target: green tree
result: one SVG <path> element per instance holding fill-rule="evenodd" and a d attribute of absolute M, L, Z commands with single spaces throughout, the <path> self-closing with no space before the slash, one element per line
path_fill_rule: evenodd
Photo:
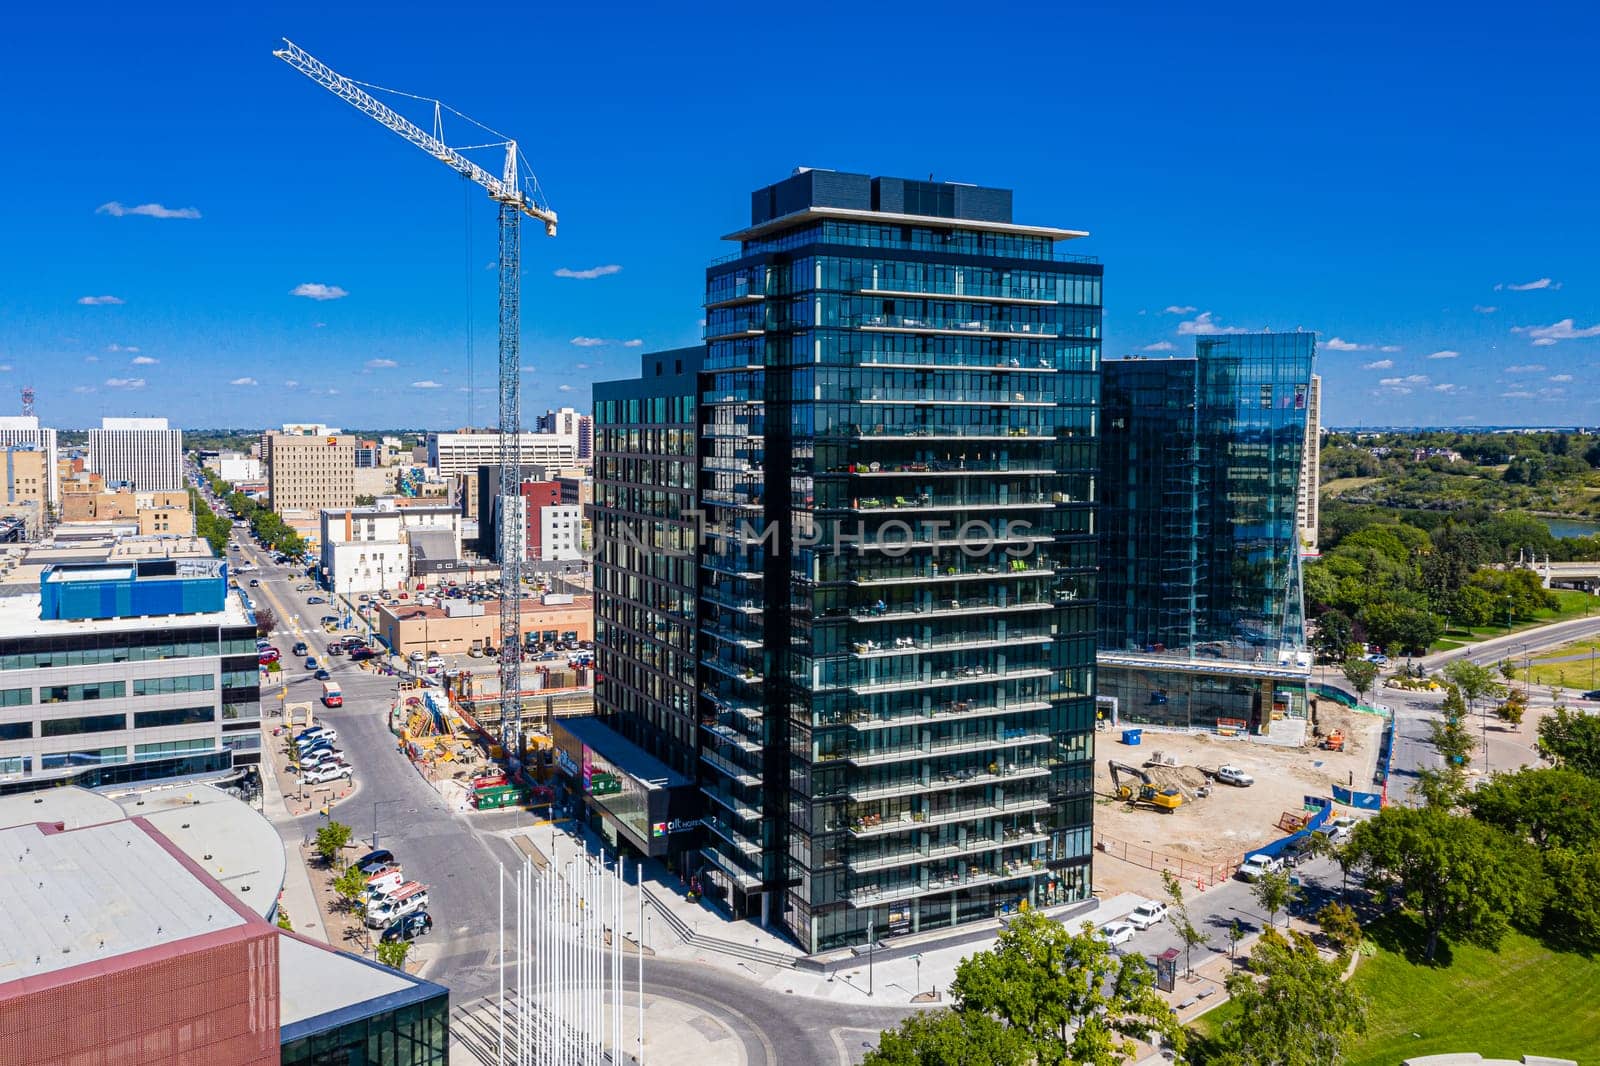
<path fill-rule="evenodd" d="M 1044 915 L 1029 911 L 1013 917 L 1001 931 L 994 947 L 961 961 L 952 988 L 955 1015 L 963 1016 L 961 1022 L 941 1022 L 933 1034 L 924 1026 L 903 1024 L 886 1041 L 897 1057 L 881 1063 L 939 1063 L 965 1061 L 953 1041 L 974 1034 L 993 1044 L 993 1026 L 964 1016 L 983 1016 L 1017 1034 L 1028 1066 L 1062 1066 L 1066 1063 L 1109 1066 L 1123 1062 L 1134 1050 L 1133 1040 L 1160 1033 L 1181 1053 L 1185 1036 L 1172 1010 L 1154 990 L 1153 973 L 1143 958 L 1136 955 L 1115 956 L 1088 925 L 1076 936 Z M 992 1062 L 1017 1061 L 991 1056 Z M 927 1040 L 938 1043 L 924 1052 Z"/>
<path fill-rule="evenodd" d="M 366 876 L 359 867 L 351 865 L 333 883 L 333 888 L 346 909 L 352 911 L 356 910 L 366 884 Z"/>
<path fill-rule="evenodd" d="M 1319 660 L 1331 663 L 1343 660 L 1354 637 L 1353 621 L 1345 612 L 1336 609 L 1327 611 L 1317 618 L 1317 633 L 1314 644 Z"/>
<path fill-rule="evenodd" d="M 1167 918 L 1184 946 L 1186 975 L 1192 974 L 1192 950 L 1194 946 L 1203 945 L 1206 941 L 1206 935 L 1194 925 L 1185 899 L 1181 882 L 1168 870 L 1162 870 L 1162 877 L 1169 902 Z"/>
<path fill-rule="evenodd" d="M 1526 697 L 1521 690 L 1513 688 L 1508 690 L 1504 699 L 1496 705 L 1495 712 L 1497 717 L 1515 727 L 1519 727 L 1524 717 L 1527 707 Z"/>
<path fill-rule="evenodd" d="M 1252 885 L 1252 892 L 1257 902 L 1268 914 L 1268 927 L 1275 925 L 1276 915 L 1290 906 L 1300 893 L 1300 889 L 1293 881 L 1287 869 L 1280 871 L 1264 870 Z"/>
<path fill-rule="evenodd" d="M 1573 713 L 1563 703 L 1557 703 L 1552 714 L 1541 720 L 1538 729 L 1538 746 L 1540 753 L 1558 767 L 1567 768 L 1594 778 L 1600 778 L 1600 716 Z"/>
<path fill-rule="evenodd" d="M 1348 957 L 1362 941 L 1363 935 L 1360 923 L 1351 907 L 1336 902 L 1327 904 L 1316 913 L 1316 920 L 1324 936 L 1340 955 Z"/>
<path fill-rule="evenodd" d="M 1372 641 L 1388 649 L 1398 649 L 1411 654 L 1424 654 L 1443 632 L 1443 624 L 1439 617 L 1426 610 L 1389 601 L 1370 603 L 1361 609 L 1357 616 Z"/>
<path fill-rule="evenodd" d="M 1545 854 L 1545 872 L 1550 889 L 1544 917 L 1546 931 L 1559 941 L 1586 952 L 1600 951 L 1600 850 L 1592 846 L 1586 849 L 1555 847 Z"/>
<path fill-rule="evenodd" d="M 376 952 L 377 961 L 392 968 L 403 971 L 405 966 L 405 960 L 412 947 L 412 943 L 404 940 L 397 940 L 386 942 L 380 942 L 377 947 Z"/>
<path fill-rule="evenodd" d="M 1600 851 L 1600 780 L 1568 769 L 1544 768 L 1497 774 L 1472 794 L 1467 805 L 1475 817 L 1519 839 L 1526 839 L 1542 852 L 1555 848 Z"/>
<path fill-rule="evenodd" d="M 1364 699 L 1366 694 L 1372 687 L 1380 671 L 1378 665 L 1365 659 L 1352 656 L 1344 661 L 1341 668 L 1343 675 L 1355 690 L 1358 699 Z"/>
<path fill-rule="evenodd" d="M 1023 1034 L 989 1015 L 968 1011 L 939 1010 L 915 1013 L 907 1017 L 898 1028 L 883 1031 L 879 1046 L 864 1057 L 862 1066 L 1028 1066 L 1033 1061 L 1029 1044 Z"/>
<path fill-rule="evenodd" d="M 1465 702 L 1468 711 L 1474 711 L 1478 700 L 1499 695 L 1504 691 L 1494 678 L 1494 671 L 1488 666 L 1478 664 L 1462 657 L 1445 665 L 1443 672 L 1448 681 L 1454 685 Z"/>
<path fill-rule="evenodd" d="M 325 864 L 331 865 L 351 839 L 352 831 L 350 827 L 336 821 L 331 821 L 317 829 L 314 848 Z"/>
<path fill-rule="evenodd" d="M 1440 937 L 1495 948 L 1515 917 L 1537 911 L 1537 897 L 1532 893 L 1542 887 L 1518 865 L 1526 859 L 1506 836 L 1483 822 L 1453 815 L 1437 807 L 1390 807 L 1356 827 L 1349 845 L 1359 864 L 1369 872 L 1369 885 L 1418 916 L 1426 935 L 1425 960 L 1434 961 Z"/>
<path fill-rule="evenodd" d="M 1341 965 L 1323 960 L 1309 939 L 1297 933 L 1290 941 L 1270 929 L 1259 939 L 1251 954 L 1251 972 L 1232 973 L 1224 983 L 1238 1010 L 1223 1027 L 1218 1039 L 1222 1062 L 1242 1066 L 1334 1066 L 1343 1062 L 1353 1040 L 1366 1030 L 1367 1002 L 1341 979 Z"/>

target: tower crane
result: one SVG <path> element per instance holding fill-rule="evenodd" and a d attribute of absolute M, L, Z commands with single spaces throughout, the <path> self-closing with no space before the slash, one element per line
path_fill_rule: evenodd
<path fill-rule="evenodd" d="M 546 205 L 534 179 L 522 179 L 517 141 L 510 139 L 471 148 L 505 147 L 504 164 L 499 178 L 442 141 L 441 103 L 434 99 L 434 131 L 430 134 L 369 93 L 357 82 L 340 74 L 286 38 L 284 48 L 273 51 L 274 56 L 486 190 L 498 205 L 499 275 L 498 388 L 499 414 L 499 536 L 501 563 L 499 614 L 499 666 L 502 745 L 513 770 L 519 768 L 522 751 L 521 712 L 521 614 L 524 524 L 513 517 L 523 514 L 519 486 L 520 378 L 520 226 L 524 215 L 543 223 L 547 237 L 556 235 L 557 214 Z"/>

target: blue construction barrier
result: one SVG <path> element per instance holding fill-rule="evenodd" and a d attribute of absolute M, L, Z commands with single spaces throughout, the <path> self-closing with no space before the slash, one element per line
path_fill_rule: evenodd
<path fill-rule="evenodd" d="M 1395 725 L 1392 710 L 1386 722 L 1382 735 L 1376 768 L 1374 775 L 1374 783 L 1386 787 L 1390 771 Z"/>
<path fill-rule="evenodd" d="M 1340 804 L 1362 810 L 1380 810 L 1382 806 L 1382 793 L 1357 791 L 1341 786 L 1335 785 L 1332 790 L 1334 801 Z"/>
<path fill-rule="evenodd" d="M 1302 830 L 1293 833 L 1251 851 L 1249 855 L 1264 855 L 1272 857 L 1280 857 L 1297 842 L 1306 838 L 1323 827 L 1333 813 L 1332 800 L 1326 797 L 1305 796 L 1305 806 L 1315 805 L 1317 809 Z"/>

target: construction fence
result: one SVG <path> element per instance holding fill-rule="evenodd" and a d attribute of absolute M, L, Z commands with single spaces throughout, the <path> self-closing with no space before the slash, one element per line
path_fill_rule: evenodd
<path fill-rule="evenodd" d="M 1097 834 L 1095 847 L 1107 855 L 1151 870 L 1172 872 L 1186 887 L 1195 886 L 1200 891 L 1231 878 L 1243 861 L 1243 856 L 1218 863 L 1198 861 L 1168 854 L 1145 847 Z"/>

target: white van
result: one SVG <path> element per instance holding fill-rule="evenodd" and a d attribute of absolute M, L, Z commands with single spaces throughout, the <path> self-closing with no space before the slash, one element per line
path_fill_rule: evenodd
<path fill-rule="evenodd" d="M 363 896 L 370 900 L 387 896 L 400 888 L 405 882 L 400 866 L 388 866 L 369 875 L 363 890 Z"/>
<path fill-rule="evenodd" d="M 427 887 L 415 882 L 408 882 L 392 894 L 367 907 L 366 924 L 369 928 L 384 928 L 400 917 L 427 908 L 429 900 Z"/>

